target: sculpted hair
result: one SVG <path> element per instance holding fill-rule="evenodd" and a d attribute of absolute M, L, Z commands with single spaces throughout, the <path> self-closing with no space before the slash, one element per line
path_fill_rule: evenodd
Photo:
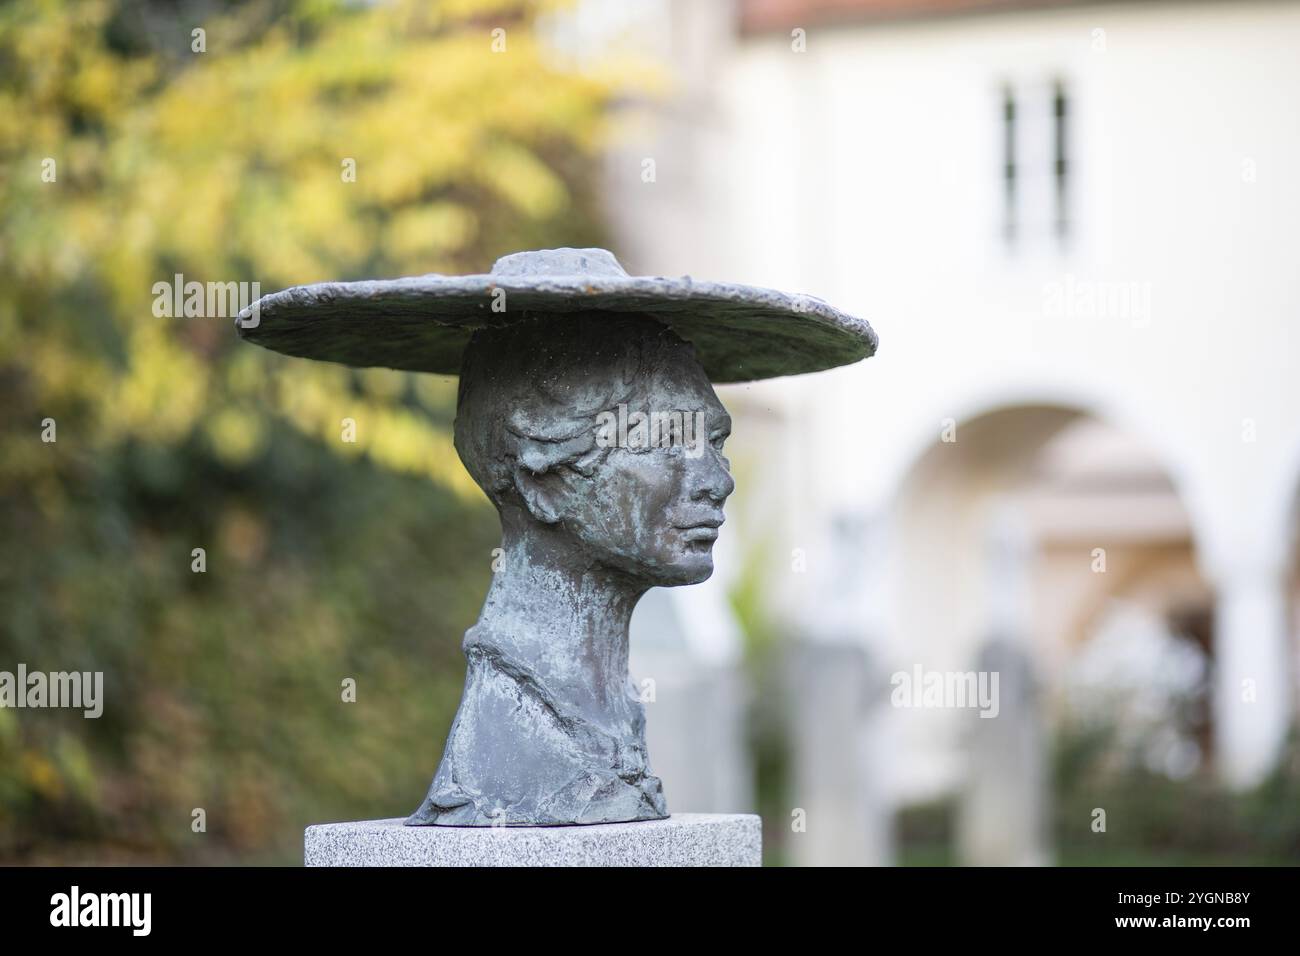
<path fill-rule="evenodd" d="M 540 474 L 559 467 L 570 467 L 589 476 L 610 451 L 596 444 L 597 415 L 625 403 L 633 405 L 647 395 L 658 370 L 678 361 L 682 349 L 693 355 L 693 348 L 664 325 L 642 316 L 599 314 L 548 316 L 475 332 L 463 356 L 454 433 L 455 447 L 468 472 L 498 508 L 517 500 L 514 479 L 518 467 Z"/>

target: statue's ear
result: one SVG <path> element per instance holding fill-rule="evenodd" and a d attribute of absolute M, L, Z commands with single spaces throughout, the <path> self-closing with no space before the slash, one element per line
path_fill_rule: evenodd
<path fill-rule="evenodd" d="M 545 524 L 557 524 L 565 515 L 569 490 L 568 477 L 564 468 L 551 468 L 538 473 L 520 465 L 515 471 L 515 487 L 526 508 L 533 518 Z"/>

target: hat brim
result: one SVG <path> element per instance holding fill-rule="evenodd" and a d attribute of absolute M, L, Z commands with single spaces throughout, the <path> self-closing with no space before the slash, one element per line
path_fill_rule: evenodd
<path fill-rule="evenodd" d="M 239 314 L 236 323 L 241 338 L 288 355 L 363 367 L 380 367 L 458 376 L 464 349 L 474 331 L 543 316 L 578 312 L 643 314 L 661 322 L 692 343 L 706 374 L 715 383 L 734 383 L 819 371 L 856 362 L 875 353 L 878 338 L 866 321 L 842 313 L 820 299 L 742 285 L 649 277 L 526 277 L 429 275 L 399 279 L 324 283 L 295 287 L 265 296 Z"/>

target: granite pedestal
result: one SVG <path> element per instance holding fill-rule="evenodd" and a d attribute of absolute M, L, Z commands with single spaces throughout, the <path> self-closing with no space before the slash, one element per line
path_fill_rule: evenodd
<path fill-rule="evenodd" d="M 542 827 L 482 827 L 406 826 L 401 818 L 309 826 L 305 833 L 305 866 L 512 866 L 516 867 L 575 866 L 761 866 L 760 817 L 746 814 L 683 814 L 659 820 L 612 824 Z"/>

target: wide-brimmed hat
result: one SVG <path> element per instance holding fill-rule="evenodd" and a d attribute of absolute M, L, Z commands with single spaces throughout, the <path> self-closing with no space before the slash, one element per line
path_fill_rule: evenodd
<path fill-rule="evenodd" d="M 818 298 L 741 285 L 676 278 L 630 276 L 606 249 L 564 249 L 519 252 L 499 259 L 489 274 L 461 276 L 426 275 L 388 280 L 320 283 L 290 288 L 263 297 L 239 314 L 236 324 L 242 338 L 283 354 L 362 367 L 376 367 L 459 375 L 463 351 L 474 331 L 526 320 L 573 313 L 642 314 L 661 322 L 694 345 L 697 357 L 712 381 L 724 384 L 818 371 L 859 361 L 875 353 L 878 339 L 867 322 L 841 312 Z"/>

